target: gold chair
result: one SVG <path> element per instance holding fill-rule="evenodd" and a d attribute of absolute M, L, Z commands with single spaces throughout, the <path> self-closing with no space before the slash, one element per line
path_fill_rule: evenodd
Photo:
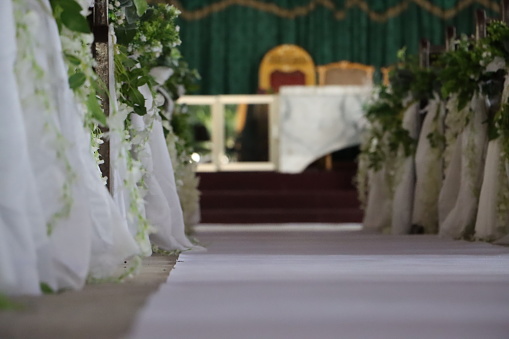
<path fill-rule="evenodd" d="M 382 81 L 383 85 L 388 86 L 389 84 L 389 79 L 390 73 L 394 68 L 394 66 L 391 66 L 387 67 L 382 67 L 381 69 L 382 77 Z"/>
<path fill-rule="evenodd" d="M 290 44 L 284 44 L 273 48 L 267 52 L 260 63 L 259 72 L 259 91 L 266 93 L 278 93 L 280 86 L 293 85 L 316 85 L 315 65 L 309 53 L 302 48 L 298 46 Z"/>
<path fill-rule="evenodd" d="M 341 62 L 336 62 L 318 66 L 316 69 L 318 74 L 318 84 L 322 86 L 325 85 L 351 85 L 368 86 L 373 85 L 373 76 L 375 69 L 374 67 L 358 63 L 346 61 L 339 61 Z M 332 170 L 333 164 L 332 154 L 328 154 L 319 160 L 328 171 Z"/>
<path fill-rule="evenodd" d="M 319 85 L 373 85 L 373 75 L 375 68 L 371 66 L 347 61 L 341 61 L 339 62 L 331 63 L 317 67 L 318 79 Z"/>

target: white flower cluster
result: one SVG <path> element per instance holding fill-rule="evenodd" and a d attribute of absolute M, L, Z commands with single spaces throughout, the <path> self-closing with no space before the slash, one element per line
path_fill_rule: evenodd
<path fill-rule="evenodd" d="M 109 17 L 111 22 L 118 25 L 122 25 L 124 24 L 126 20 L 125 11 L 123 7 L 121 7 L 121 4 L 118 0 L 116 1 L 109 2 L 108 7 L 109 11 L 114 14 L 113 15 Z"/>

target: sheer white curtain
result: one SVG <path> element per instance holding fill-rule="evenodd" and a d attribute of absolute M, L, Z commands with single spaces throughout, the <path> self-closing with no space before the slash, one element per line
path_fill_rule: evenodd
<path fill-rule="evenodd" d="M 418 225 L 423 227 L 425 233 L 438 233 L 438 198 L 442 182 L 442 150 L 440 146 L 431 144 L 429 139 L 430 133 L 437 133 L 443 136 L 443 130 L 442 125 L 445 108 L 442 101 L 439 98 L 431 99 L 426 109 L 426 115 L 424 119 L 417 146 L 415 158 L 416 168 L 416 175 L 415 190 L 412 219 L 412 224 Z"/>
<path fill-rule="evenodd" d="M 374 231 L 388 231 L 391 225 L 392 209 L 392 194 L 388 178 L 389 174 L 385 163 L 383 166 L 379 171 L 369 170 L 368 175 L 369 188 L 367 196 L 366 208 L 364 213 L 363 224 L 364 229 Z"/>
<path fill-rule="evenodd" d="M 506 161 L 502 149 L 502 137 L 497 138 L 489 141 L 484 169 L 484 174 L 480 194 L 478 210 L 475 226 L 475 238 L 482 240 L 495 241 L 499 240 L 502 243 L 508 243 L 509 239 L 503 239 L 505 235 L 509 235 L 509 198 L 507 197 L 509 189 L 509 174 L 506 170 Z M 509 76 L 506 76 L 501 102 L 506 103 L 509 98 Z"/>
<path fill-rule="evenodd" d="M 91 153 L 90 134 L 84 127 L 84 114 L 68 84 L 67 68 L 64 62 L 60 36 L 48 1 L 8 1 L 1 3 L 0 41 L 3 47 L 0 53 L 0 98 L 3 104 L 0 114 L 2 119 L 0 139 L 0 184 L 0 292 L 11 294 L 40 294 L 40 284 L 44 284 L 54 290 L 82 288 L 88 278 L 100 279 L 116 277 L 120 274 L 123 260 L 139 253 L 139 248 L 128 230 L 127 223 L 103 183 L 96 163 Z"/>
<path fill-rule="evenodd" d="M 2 105 L 0 112 L 0 193 L 0 291 L 10 294 L 40 294 L 37 264 L 37 250 L 47 239 L 44 219 L 39 201 L 35 198 L 37 191 L 34 175 L 28 149 L 26 132 L 14 68 L 17 50 L 16 37 L 16 27 L 11 0 L 0 2 L 0 58 L 0 101 Z"/>
<path fill-rule="evenodd" d="M 163 128 L 153 96 L 147 86 L 143 86 L 140 90 L 144 96 L 148 114 L 143 117 L 133 114 L 132 119 L 137 131 L 149 130 L 148 140 L 143 149 L 138 155 L 146 170 L 146 180 L 147 190 L 145 198 L 145 209 L 147 218 L 154 227 L 154 231 L 150 236 L 151 243 L 166 251 L 179 250 L 203 250 L 198 246 L 194 246 L 186 237 L 182 208 L 178 197 L 173 168 L 170 156 L 164 135 Z"/>
<path fill-rule="evenodd" d="M 464 117 L 468 122 L 456 140 L 451 161 L 447 170 L 444 184 L 440 194 L 439 205 L 440 235 L 456 238 L 472 234 L 475 223 L 485 160 L 485 154 L 488 140 L 486 123 L 487 115 L 484 98 L 476 93 L 466 110 L 467 116 Z"/>
<path fill-rule="evenodd" d="M 405 156 L 403 146 L 400 146 L 398 153 L 398 164 L 395 172 L 395 183 L 391 224 L 391 234 L 409 234 L 412 222 L 412 211 L 414 198 L 415 178 L 415 154 Z M 414 103 L 408 107 L 404 114 L 402 124 L 403 128 L 408 131 L 410 137 L 415 140 L 418 138 L 418 134 L 417 127 L 419 115 L 418 107 L 419 103 Z"/>

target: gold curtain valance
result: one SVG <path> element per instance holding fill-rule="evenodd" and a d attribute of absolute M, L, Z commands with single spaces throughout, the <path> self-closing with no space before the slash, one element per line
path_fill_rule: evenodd
<path fill-rule="evenodd" d="M 150 2 L 160 2 L 169 3 L 174 5 L 182 11 L 181 17 L 189 21 L 202 19 L 214 13 L 222 11 L 232 6 L 240 6 L 249 7 L 261 11 L 276 15 L 284 18 L 293 19 L 297 17 L 306 15 L 320 6 L 324 7 L 332 11 L 336 20 L 341 20 L 345 19 L 347 11 L 352 8 L 357 7 L 366 13 L 372 21 L 379 22 L 384 22 L 399 15 L 407 9 L 410 4 L 414 4 L 431 13 L 435 16 L 445 20 L 453 18 L 461 11 L 474 4 L 479 4 L 497 13 L 501 11 L 499 4 L 490 0 L 459 0 L 457 4 L 452 8 L 448 9 L 444 9 L 434 4 L 429 0 L 403 0 L 398 4 L 389 8 L 382 12 L 377 12 L 371 9 L 367 0 L 347 0 L 343 8 L 338 8 L 332 0 L 310 0 L 306 5 L 294 7 L 290 9 L 279 6 L 273 3 L 267 3 L 254 0 L 221 0 L 196 10 L 186 10 L 182 5 L 181 0 L 154 0 Z"/>

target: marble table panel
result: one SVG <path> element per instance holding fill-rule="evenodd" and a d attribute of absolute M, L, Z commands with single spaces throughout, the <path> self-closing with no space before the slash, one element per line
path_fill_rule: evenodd
<path fill-rule="evenodd" d="M 299 173 L 315 160 L 334 151 L 360 144 L 361 138 L 361 131 L 365 125 L 363 106 L 371 94 L 373 87 L 359 86 L 285 86 L 280 88 L 279 120 L 280 131 L 279 156 L 279 171 L 286 173 Z"/>

